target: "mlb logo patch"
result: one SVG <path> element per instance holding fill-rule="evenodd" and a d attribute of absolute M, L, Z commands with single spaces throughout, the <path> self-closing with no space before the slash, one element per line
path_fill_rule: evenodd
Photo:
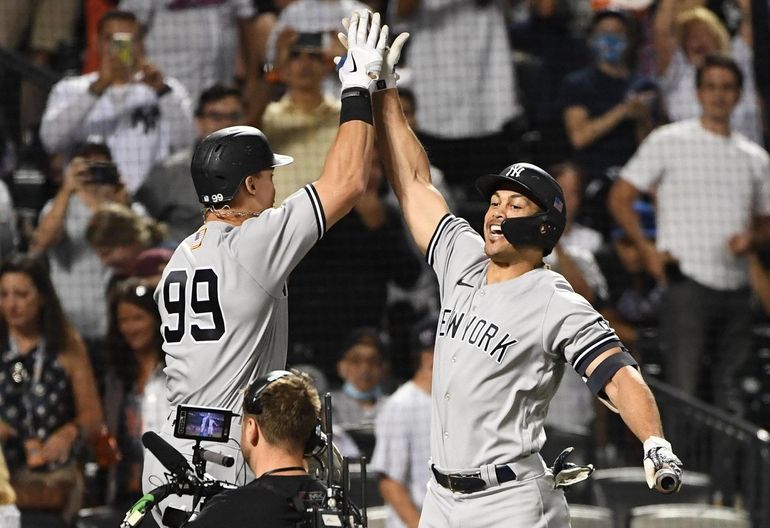
<path fill-rule="evenodd" d="M 205 235 L 207 229 L 206 226 L 202 226 L 195 234 L 194 238 L 190 246 L 191 249 L 197 249 L 201 245 Z"/>
<path fill-rule="evenodd" d="M 560 198 L 556 197 L 554 200 L 554 204 L 553 205 L 556 210 L 561 213 L 562 213 L 564 208 L 564 204 Z"/>

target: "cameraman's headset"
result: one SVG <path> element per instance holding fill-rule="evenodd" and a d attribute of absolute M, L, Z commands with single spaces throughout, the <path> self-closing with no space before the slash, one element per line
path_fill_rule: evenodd
<path fill-rule="evenodd" d="M 277 380 L 290 376 L 296 376 L 297 373 L 284 370 L 275 370 L 270 372 L 265 376 L 259 378 L 251 385 L 244 398 L 244 407 L 246 411 L 251 414 L 258 415 L 262 414 L 262 408 L 261 397 L 270 385 Z M 305 444 L 304 451 L 304 456 L 317 456 L 324 450 L 327 445 L 327 439 L 322 429 L 322 424 L 320 418 L 316 415 L 316 423 L 308 439 Z"/>

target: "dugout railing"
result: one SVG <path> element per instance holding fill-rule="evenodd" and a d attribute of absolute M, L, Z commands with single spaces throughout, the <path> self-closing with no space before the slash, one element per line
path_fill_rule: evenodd
<path fill-rule="evenodd" d="M 653 377 L 648 377 L 647 381 L 653 392 L 660 408 L 666 436 L 672 443 L 676 453 L 684 462 L 685 469 L 701 472 L 711 476 L 714 503 L 746 509 L 751 516 L 754 528 L 770 528 L 770 433 L 755 425 L 696 399 Z"/>
<path fill-rule="evenodd" d="M 11 49 L 0 46 L 0 71 L 7 69 L 13 71 L 23 79 L 32 83 L 44 90 L 50 90 L 57 81 L 61 78 L 61 74 L 49 69 L 38 66 L 31 62 L 21 53 Z"/>

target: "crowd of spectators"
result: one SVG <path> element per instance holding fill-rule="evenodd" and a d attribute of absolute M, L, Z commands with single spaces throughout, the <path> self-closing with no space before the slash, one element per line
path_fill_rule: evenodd
<path fill-rule="evenodd" d="M 603 314 L 644 368 L 693 396 L 769 426 L 770 379 L 760 378 L 754 390 L 768 405 L 746 408 L 738 377 L 757 368 L 752 325 L 765 324 L 770 310 L 770 232 L 770 166 L 766 152 L 770 87 L 766 34 L 770 34 L 768 0 L 655 0 L 620 10 L 624 2 L 571 0 L 365 0 L 40 0 L 25 2 L 0 0 L 0 53 L 23 67 L 0 70 L 0 207 L 0 439 L 18 502 L 36 527 L 70 522 L 80 504 L 124 503 L 139 494 L 140 434 L 165 417 L 159 324 L 151 293 L 172 250 L 203 223 L 189 171 L 193 148 L 204 136 L 229 125 L 250 124 L 263 129 L 275 150 L 295 157 L 276 177 L 276 204 L 317 177 L 338 125 L 340 108 L 332 59 L 342 51 L 336 37 L 341 18 L 357 7 L 380 10 L 394 30 L 412 33 L 400 71 L 404 110 L 430 156 L 434 181 L 455 213 L 473 220 L 484 205 L 471 185 L 475 178 L 521 160 L 545 166 L 564 188 L 568 217 L 566 232 L 547 262 Z M 404 525 L 413 526 L 427 465 L 410 466 L 423 457 L 433 335 L 426 324 L 437 309 L 437 285 L 404 229 L 376 158 L 363 199 L 304 259 L 291 278 L 289 363 L 312 369 L 318 382 L 333 387 L 338 419 L 351 452 L 374 453 L 382 493 Z M 588 453 L 612 442 L 595 427 L 607 414 L 593 411 L 591 396 L 578 378 L 567 378 L 552 405 L 549 435 L 569 438 Z M 46 497 L 60 514 L 33 516 L 48 507 L 23 492 L 37 466 L 62 485 Z M 105 485 L 83 487 L 84 475 Z M 47 386 L 56 397 L 42 401 Z"/>

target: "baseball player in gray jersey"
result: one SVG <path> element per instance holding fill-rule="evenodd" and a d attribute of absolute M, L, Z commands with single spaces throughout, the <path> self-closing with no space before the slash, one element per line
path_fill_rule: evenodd
<path fill-rule="evenodd" d="M 665 483 L 672 492 L 681 484 L 681 463 L 663 437 L 658 408 L 635 363 L 604 319 L 557 274 L 542 264 L 562 234 L 565 224 L 565 205 L 561 188 L 549 174 L 534 165 L 519 163 L 477 180 L 477 188 L 489 202 L 482 238 L 465 221 L 450 214 L 443 198 L 431 184 L 427 155 L 406 123 L 395 87 L 394 67 L 406 36 L 401 35 L 386 53 L 374 100 L 378 147 L 411 233 L 438 277 L 442 305 L 437 330 L 432 391 L 431 476 L 419 527 L 569 527 L 569 514 L 563 491 L 554 487 L 555 480 L 538 453 L 545 441 L 542 423 L 565 368 L 575 368 L 592 391 L 621 416 L 636 436 L 644 442 L 643 459 L 649 486 L 654 487 L 657 470 L 667 470 Z"/>
<path fill-rule="evenodd" d="M 273 170 L 292 161 L 290 157 L 273 153 L 266 137 L 256 128 L 239 126 L 222 129 L 206 137 L 196 148 L 191 165 L 193 183 L 205 211 L 205 224 L 180 244 L 165 269 L 155 294 L 161 315 L 166 358 L 167 394 L 172 409 L 179 405 L 227 407 L 238 413 L 243 389 L 267 372 L 285 367 L 287 340 L 287 278 L 294 267 L 331 226 L 348 213 L 366 188 L 374 137 L 370 93 L 380 69 L 388 28 L 380 28 L 379 15 L 353 14 L 347 37 L 353 44 L 338 69 L 342 87 L 341 125 L 318 180 L 292 194 L 278 207 L 274 207 Z M 208 471 L 216 478 L 242 485 L 253 476 L 244 463 L 236 440 L 240 438 L 240 423 L 234 417 L 229 442 L 217 449 L 237 459 L 232 469 L 209 464 Z M 145 452 L 144 492 L 162 483 L 165 470 L 151 453 Z M 190 459 L 193 441 L 173 438 L 173 411 L 160 435 Z"/>

